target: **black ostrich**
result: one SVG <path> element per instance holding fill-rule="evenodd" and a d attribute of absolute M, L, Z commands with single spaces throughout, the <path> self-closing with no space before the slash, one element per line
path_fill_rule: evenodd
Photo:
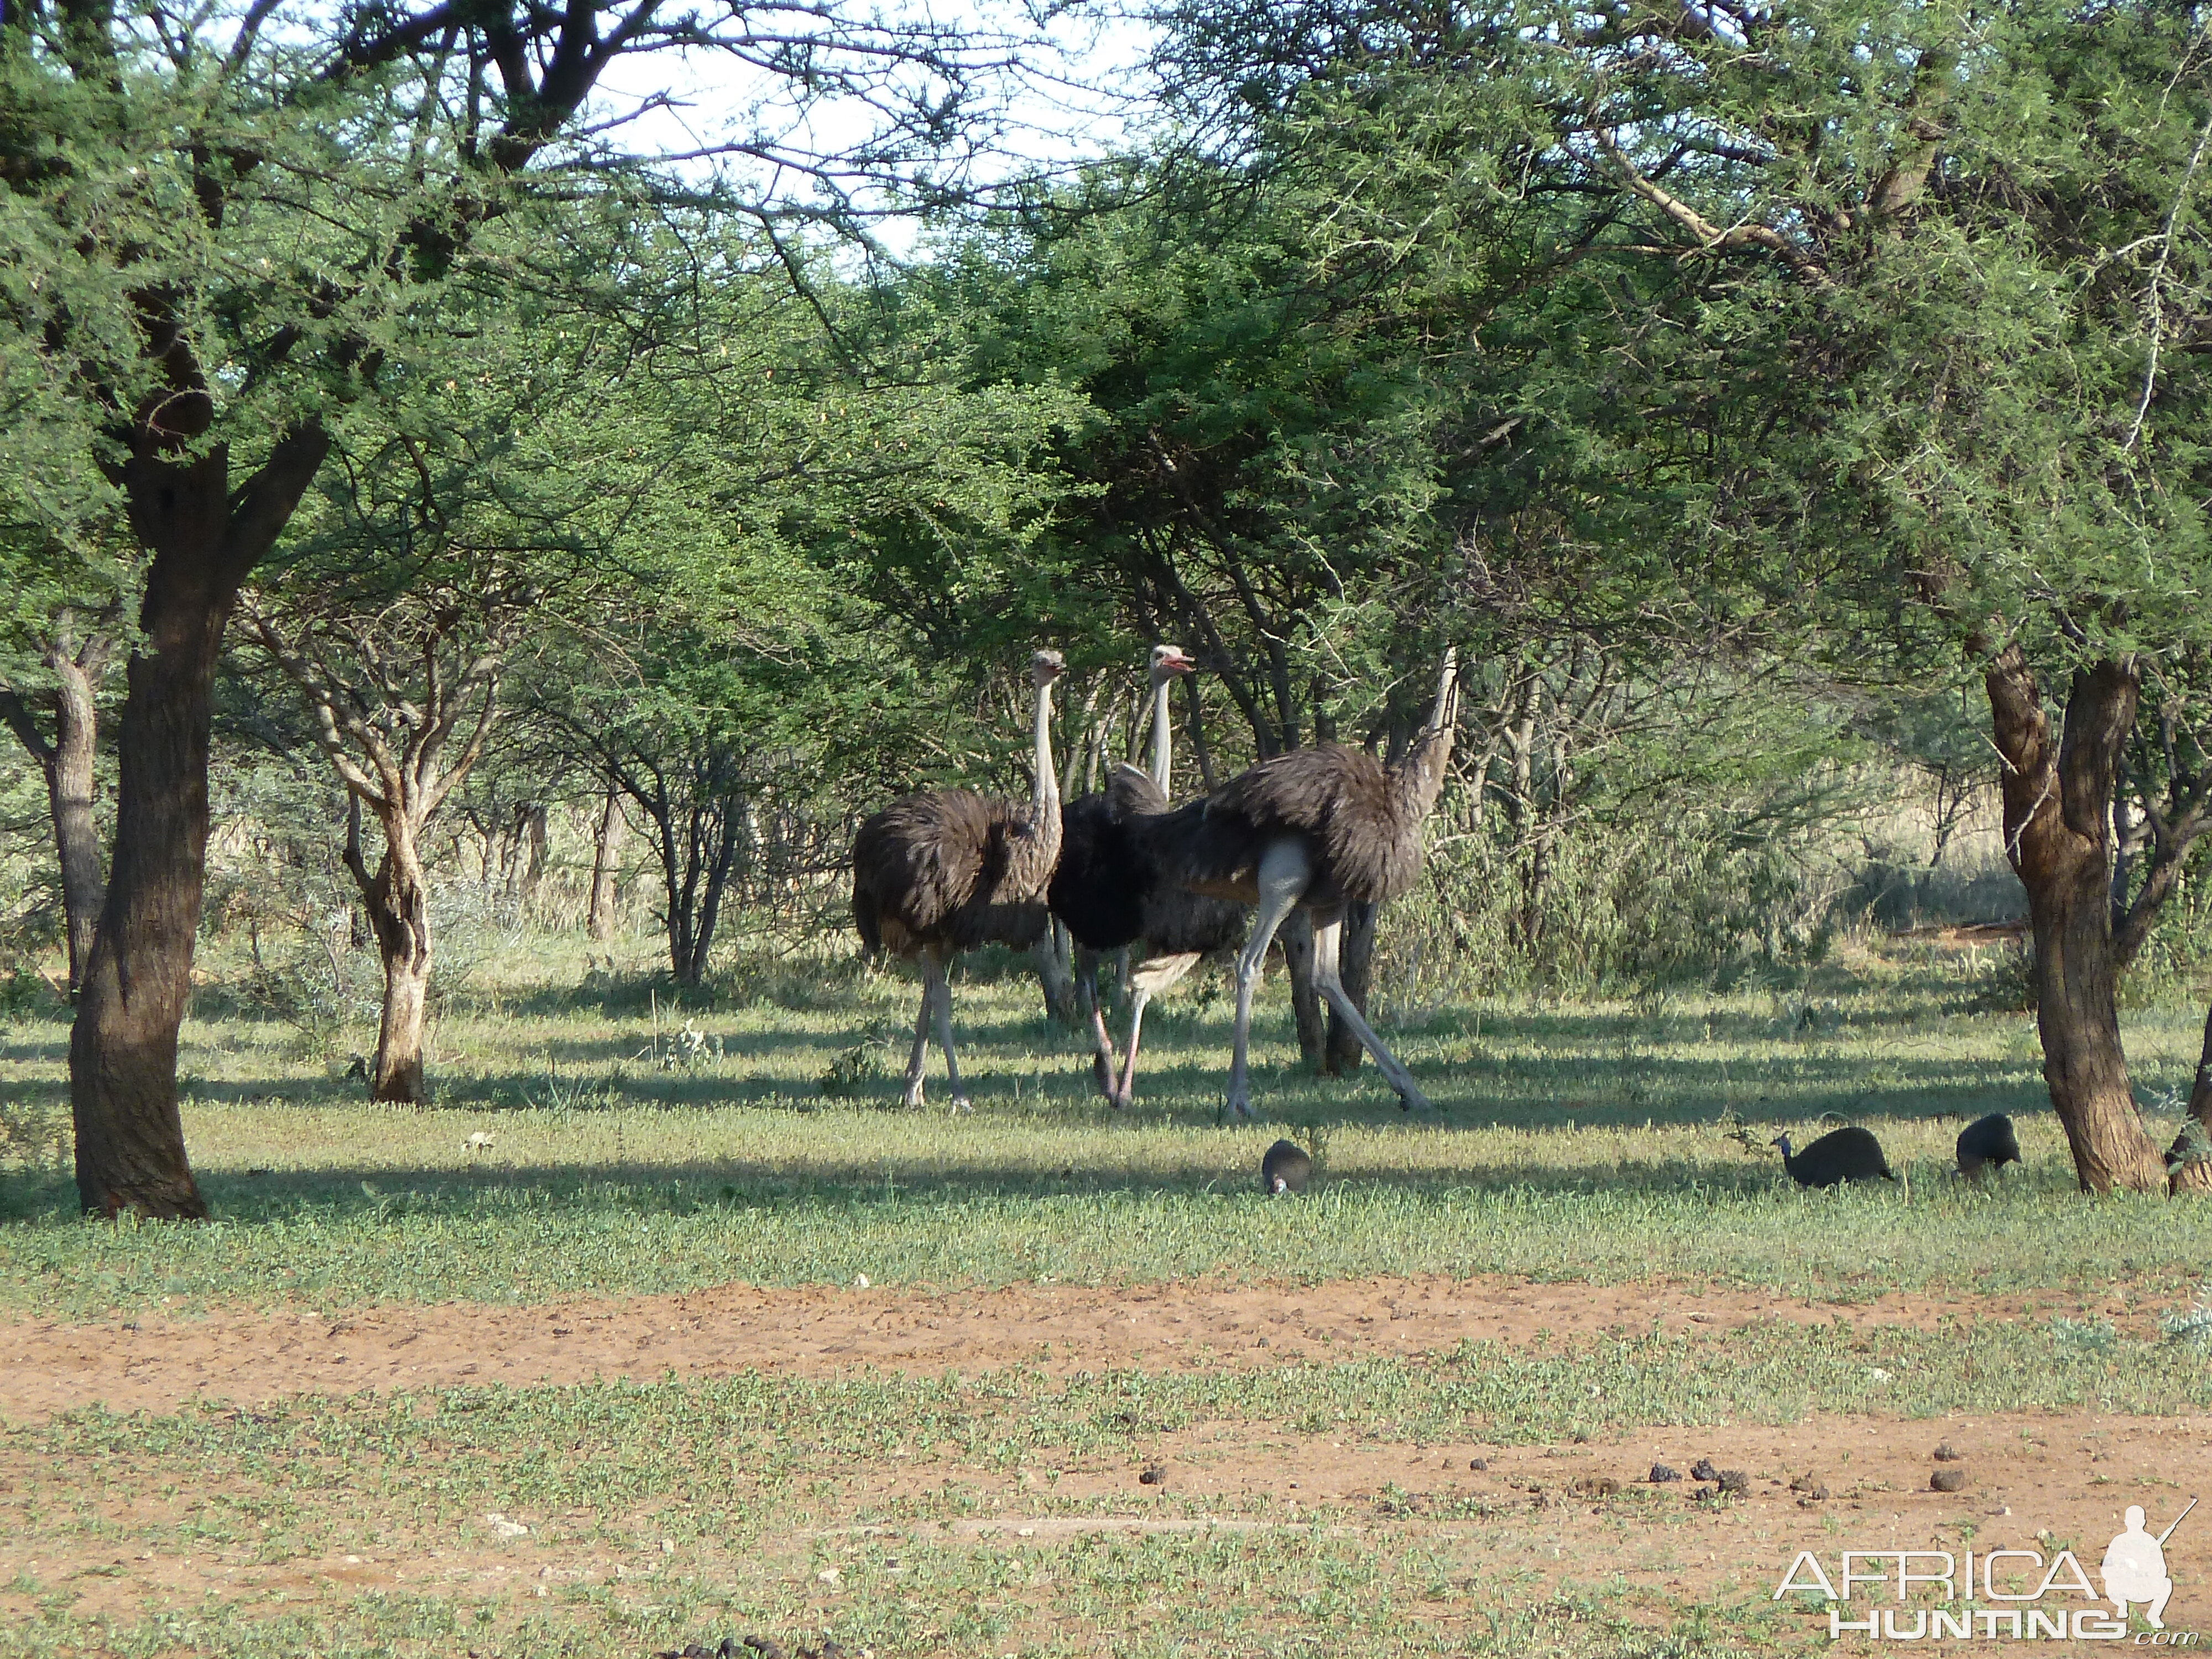
<path fill-rule="evenodd" d="M 1255 906 L 1258 913 L 1238 963 L 1234 1050 L 1226 1105 L 1236 1115 L 1249 1118 L 1248 1050 L 1252 996 L 1269 947 L 1280 924 L 1295 909 L 1304 908 L 1314 921 L 1314 986 L 1366 1048 L 1406 1108 L 1430 1109 L 1426 1097 L 1352 1004 L 1339 977 L 1340 934 L 1345 906 L 1353 898 L 1379 904 L 1409 890 L 1420 871 L 1423 827 L 1448 769 L 1456 721 L 1456 653 L 1447 650 L 1429 723 L 1396 765 L 1388 769 L 1364 750 L 1331 743 L 1292 751 L 1261 762 L 1200 800 L 1163 811 L 1143 797 L 1151 780 L 1127 766 L 1117 771 L 1109 789 L 1162 885 Z"/>
<path fill-rule="evenodd" d="M 1173 757 L 1169 700 L 1173 682 L 1195 666 L 1178 647 L 1161 644 L 1151 653 L 1149 670 L 1152 693 L 1152 747 L 1149 775 L 1131 769 L 1118 791 L 1085 794 L 1064 811 L 1062 854 L 1049 890 L 1049 902 L 1078 945 L 1077 989 L 1090 1014 L 1094 1049 L 1093 1072 L 1108 1102 L 1117 1109 L 1130 1104 L 1143 1017 L 1148 1001 L 1183 978 L 1207 954 L 1231 949 L 1243 939 L 1246 924 L 1244 907 L 1161 882 L 1132 828 L 1132 817 L 1166 811 Z M 1113 1045 L 1096 997 L 1096 974 L 1100 956 L 1133 946 L 1144 956 L 1129 978 L 1134 992 L 1127 1041 L 1117 1083 Z"/>
<path fill-rule="evenodd" d="M 963 1090 L 954 1051 L 946 964 L 951 955 L 990 942 L 1024 950 L 1040 939 L 1049 921 L 1044 896 L 1062 844 L 1060 798 L 1050 744 L 1051 685 L 1065 668 L 1060 653 L 1040 649 L 1032 658 L 1030 672 L 1035 692 L 1035 784 L 1026 807 L 957 787 L 904 796 L 863 823 L 853 842 L 854 915 L 866 951 L 921 962 L 925 987 L 902 1099 L 908 1107 L 923 1104 L 923 1073 L 933 1014 L 945 1055 L 954 1112 L 973 1109 Z"/>

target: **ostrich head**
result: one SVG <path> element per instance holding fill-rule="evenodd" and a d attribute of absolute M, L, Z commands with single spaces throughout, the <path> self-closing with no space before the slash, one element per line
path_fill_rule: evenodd
<path fill-rule="evenodd" d="M 1065 672 L 1065 658 L 1060 651 L 1046 648 L 1036 651 L 1031 658 L 1030 672 L 1033 685 L 1039 690 L 1048 687 Z"/>
<path fill-rule="evenodd" d="M 1177 646 L 1161 644 L 1152 647 L 1150 659 L 1150 675 L 1152 684 L 1157 686 L 1176 676 L 1191 673 L 1196 671 L 1196 662 Z"/>

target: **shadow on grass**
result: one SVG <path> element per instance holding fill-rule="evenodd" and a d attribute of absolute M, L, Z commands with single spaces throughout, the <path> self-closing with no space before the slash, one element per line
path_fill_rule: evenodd
<path fill-rule="evenodd" d="M 1061 1171 L 988 1164 L 902 1164 L 894 1158 L 763 1163 L 741 1158 L 656 1164 L 545 1164 L 454 1169 L 366 1167 L 300 1171 L 206 1171 L 201 1176 L 202 1193 L 222 1223 L 252 1226 L 313 1214 L 331 1222 L 410 1214 L 459 1216 L 536 1209 L 582 1209 L 647 1217 L 733 1210 L 859 1212 L 963 1206 L 980 1202 L 1195 1198 L 1221 1192 L 1265 1202 L 1251 1159 L 1223 1160 L 1144 1172 Z M 1679 1160 L 1653 1164 L 1524 1163 L 1456 1170 L 1401 1165 L 1370 1166 L 1327 1184 L 1333 1192 L 1417 1206 L 1482 1194 L 1511 1194 L 1534 1203 L 1593 1194 L 1672 1196 L 1720 1205 L 1780 1189 L 1779 1170 L 1757 1163 Z M 74 1182 L 63 1172 L 45 1171 L 0 1176 L 0 1218 L 21 1222 L 67 1220 L 79 1212 Z"/>

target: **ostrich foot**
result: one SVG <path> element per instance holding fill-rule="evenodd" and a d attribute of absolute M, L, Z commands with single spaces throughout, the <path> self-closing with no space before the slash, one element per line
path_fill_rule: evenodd
<path fill-rule="evenodd" d="M 1433 1113 L 1436 1109 L 1432 1103 L 1417 1087 L 1401 1093 L 1401 1110 Z"/>
<path fill-rule="evenodd" d="M 963 1095 L 958 1095 L 953 1098 L 951 1108 L 951 1115 L 957 1115 L 964 1114 L 972 1115 L 975 1109 L 969 1099 Z"/>
<path fill-rule="evenodd" d="M 1117 1110 L 1125 1109 L 1133 1106 L 1133 1091 L 1121 1092 L 1118 1091 L 1109 1091 L 1108 1097 L 1109 1106 Z"/>
<path fill-rule="evenodd" d="M 1256 1115 L 1244 1091 L 1231 1089 L 1226 1099 L 1226 1112 L 1231 1118 L 1246 1121 L 1256 1121 Z"/>

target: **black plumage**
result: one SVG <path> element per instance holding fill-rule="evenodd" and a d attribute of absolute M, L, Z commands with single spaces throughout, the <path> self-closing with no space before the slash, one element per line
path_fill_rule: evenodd
<path fill-rule="evenodd" d="M 1142 898 L 1149 884 L 1146 867 L 1105 793 L 1081 795 L 1063 810 L 1060 855 L 1047 892 L 1050 910 L 1063 921 L 1077 945 L 1097 953 L 1111 952 L 1132 945 L 1143 936 Z"/>
<path fill-rule="evenodd" d="M 1422 857 L 1422 826 L 1437 798 L 1450 755 L 1452 727 L 1431 726 L 1395 768 L 1388 768 L 1364 750 L 1333 743 L 1293 750 L 1261 761 L 1200 799 L 1165 810 L 1146 793 L 1150 780 L 1132 768 L 1117 769 L 1109 789 L 1116 813 L 1139 827 L 1139 840 L 1166 882 L 1206 895 L 1249 904 L 1257 902 L 1257 861 L 1271 843 L 1289 836 L 1306 842 L 1316 875 L 1300 904 L 1319 915 L 1336 914 L 1350 898 L 1381 904 L 1408 890 L 1419 878 Z"/>
<path fill-rule="evenodd" d="M 1226 1104 L 1231 1114 L 1249 1117 L 1249 1046 L 1253 995 L 1268 946 L 1287 916 L 1303 910 L 1313 924 L 1313 988 L 1375 1060 L 1406 1108 L 1428 1109 L 1428 1100 L 1345 990 L 1339 969 L 1342 924 L 1352 901 L 1381 904 L 1413 887 L 1421 869 L 1423 826 L 1449 768 L 1457 718 L 1455 651 L 1446 649 L 1430 719 L 1401 758 L 1387 767 L 1366 752 L 1330 743 L 1264 759 L 1197 802 L 1168 808 L 1146 775 L 1122 767 L 1109 781 L 1109 799 L 1163 886 L 1254 906 L 1257 914 L 1238 963 L 1236 1024 Z"/>
<path fill-rule="evenodd" d="M 1194 671 L 1194 664 L 1178 647 L 1163 643 L 1151 653 L 1153 744 L 1152 771 L 1137 772 L 1116 788 L 1081 797 L 1064 811 L 1061 854 L 1048 890 L 1049 903 L 1078 946 L 1078 994 L 1091 1020 L 1096 1079 L 1109 1103 L 1121 1108 L 1133 1101 L 1135 1060 L 1145 1007 L 1152 997 L 1176 983 L 1208 954 L 1233 949 L 1243 940 L 1248 922 L 1242 905 L 1198 895 L 1163 879 L 1132 819 L 1165 811 L 1173 764 L 1169 694 L 1174 680 Z M 1129 980 L 1137 994 L 1132 1005 L 1127 1042 L 1117 1080 L 1112 1042 L 1096 1000 L 1095 983 L 1099 957 L 1133 947 L 1142 952 Z"/>
<path fill-rule="evenodd" d="M 1802 1187 L 1826 1188 L 1847 1182 L 1895 1178 L 1877 1139 L 1870 1131 L 1857 1126 L 1846 1126 L 1820 1137 L 1798 1153 L 1792 1153 L 1790 1138 L 1785 1132 L 1771 1143 L 1781 1150 L 1786 1172 Z"/>
<path fill-rule="evenodd" d="M 2011 1118 L 2003 1113 L 1990 1113 L 1965 1126 L 1956 1140 L 1957 1169 L 1961 1176 L 1978 1179 L 1986 1170 L 2021 1162 L 2021 1152 Z"/>
<path fill-rule="evenodd" d="M 1261 1175 L 1261 1190 L 1271 1195 L 1303 1194 L 1314 1171 L 1312 1159 L 1305 1151 L 1289 1139 L 1278 1139 L 1269 1147 L 1263 1158 Z"/>

